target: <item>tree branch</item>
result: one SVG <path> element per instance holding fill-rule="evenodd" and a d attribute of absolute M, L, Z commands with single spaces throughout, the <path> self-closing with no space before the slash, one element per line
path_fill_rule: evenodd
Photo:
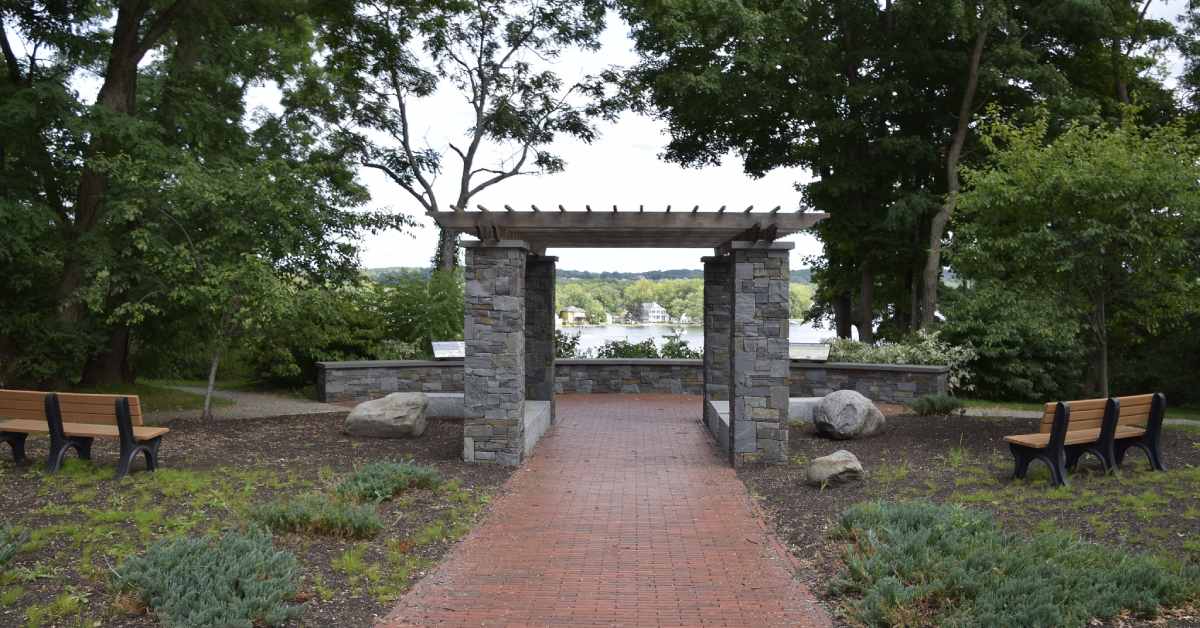
<path fill-rule="evenodd" d="M 21 80 L 20 67 L 17 59 L 8 39 L 3 20 L 0 20 L 0 50 L 2 50 L 5 61 L 11 81 L 15 84 L 20 84 Z"/>
<path fill-rule="evenodd" d="M 411 147 L 411 136 L 406 103 L 397 72 L 394 67 L 389 70 L 389 75 L 395 94 L 401 125 L 401 143 L 414 178 L 418 181 L 428 198 L 428 204 L 422 202 L 427 212 L 432 212 L 436 206 L 436 198 L 431 185 L 421 173 L 414 153 Z M 407 184 L 401 183 L 402 186 L 412 194 L 420 198 Z M 400 183 L 394 175 L 393 179 Z"/>
<path fill-rule="evenodd" d="M 428 199 L 414 188 L 410 183 L 406 181 L 396 172 L 387 166 L 382 164 L 365 161 L 360 161 L 362 166 L 382 171 L 397 184 L 405 190 L 415 199 L 420 203 L 427 213 L 432 212 L 436 206 L 432 196 Z"/>
<path fill-rule="evenodd" d="M 183 10 L 189 4 L 189 0 L 177 0 L 169 7 L 158 14 L 137 46 L 135 54 L 135 58 L 140 60 L 148 51 L 156 45 L 158 40 L 171 28 L 172 24 Z"/>

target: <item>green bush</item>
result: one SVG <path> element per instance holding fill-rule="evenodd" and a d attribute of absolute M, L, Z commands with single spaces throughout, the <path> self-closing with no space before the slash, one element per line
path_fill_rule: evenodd
<path fill-rule="evenodd" d="M 0 525 L 0 566 L 4 565 L 14 557 L 18 552 L 20 548 L 28 539 L 29 535 L 28 531 L 5 525 Z"/>
<path fill-rule="evenodd" d="M 926 365 L 940 365 L 949 367 L 948 386 L 951 392 L 972 390 L 970 365 L 975 356 L 974 350 L 970 347 L 951 344 L 940 337 L 939 332 L 927 332 L 923 330 L 898 342 L 880 342 L 876 344 L 864 343 L 848 339 L 833 339 L 828 359 L 832 362 Z"/>
<path fill-rule="evenodd" d="M 556 329 L 554 332 L 555 348 L 556 358 L 561 359 L 585 357 L 580 354 L 579 347 L 581 334 L 568 334 Z"/>
<path fill-rule="evenodd" d="M 850 542 L 844 555 L 845 571 L 830 585 L 833 594 L 850 597 L 849 608 L 854 620 L 873 626 L 918 625 L 979 626 L 1085 626 L 1092 618 L 1106 620 L 1126 610 L 1140 616 L 1153 616 L 1160 607 L 1182 604 L 1200 593 L 1200 568 L 1141 555 L 1128 554 L 1080 540 L 1066 533 L 1040 533 L 1028 538 L 1002 532 L 988 512 L 924 503 L 874 503 L 859 504 L 845 511 L 833 535 Z"/>
<path fill-rule="evenodd" d="M 154 544 L 142 555 L 127 560 L 117 568 L 117 582 L 121 587 L 135 591 L 166 625 L 181 627 L 231 627 L 278 626 L 300 615 L 303 607 L 287 603 L 297 594 L 299 564 L 290 552 L 274 550 L 269 533 L 262 531 L 252 531 L 247 533 L 229 532 L 220 538 L 184 538 Z"/>
<path fill-rule="evenodd" d="M 434 488 L 441 484 L 442 478 L 435 468 L 408 462 L 374 462 L 363 466 L 337 487 L 336 491 L 339 496 L 350 498 L 358 501 L 376 503 L 381 502 L 411 488 Z"/>
<path fill-rule="evenodd" d="M 1034 288 L 1027 296 L 1015 285 L 1001 285 L 997 283 L 980 283 L 969 289 L 944 290 L 942 303 L 947 319 L 940 332 L 943 339 L 957 345 L 970 347 L 974 354 L 969 363 L 975 394 L 983 398 L 1036 401 L 1061 398 L 1074 398 L 1085 378 L 1087 359 L 1079 321 L 1063 314 L 1059 305 Z"/>
<path fill-rule="evenodd" d="M 357 539 L 374 537 L 383 527 L 383 522 L 374 506 L 355 504 L 318 495 L 303 495 L 298 497 L 281 499 L 253 508 L 250 517 L 276 532 L 298 532 Z"/>
<path fill-rule="evenodd" d="M 637 343 L 633 343 L 627 340 L 609 340 L 596 350 L 596 357 L 602 359 L 625 358 L 660 358 L 658 349 L 653 339 L 647 339 Z"/>
<path fill-rule="evenodd" d="M 940 416 L 952 414 L 964 408 L 965 406 L 964 402 L 955 397 L 949 395 L 935 394 L 923 396 L 915 400 L 911 405 L 915 413 L 921 416 Z"/>
<path fill-rule="evenodd" d="M 688 342 L 682 338 L 681 334 L 663 336 L 665 341 L 661 350 L 661 357 L 672 359 L 699 359 L 703 356 L 701 351 L 691 348 Z"/>

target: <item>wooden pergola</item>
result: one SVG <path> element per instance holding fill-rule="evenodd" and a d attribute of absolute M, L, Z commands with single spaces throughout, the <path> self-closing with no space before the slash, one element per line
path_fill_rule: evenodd
<path fill-rule="evenodd" d="M 704 262 L 704 423 L 733 464 L 757 460 L 778 462 L 787 461 L 789 395 L 789 253 L 794 244 L 776 240 L 816 225 L 826 214 L 805 211 L 783 212 L 782 208 L 702 211 L 698 205 L 683 211 L 662 210 L 602 211 L 586 205 L 583 211 L 569 211 L 561 205 L 549 212 L 535 206 L 523 212 L 505 204 L 503 211 L 453 209 L 429 213 L 443 229 L 478 238 L 466 243 L 466 278 L 464 396 L 464 459 L 471 462 L 519 465 L 554 421 L 554 344 L 555 258 L 544 255 L 549 248 L 705 248 L 714 251 Z"/>
<path fill-rule="evenodd" d="M 702 210 L 698 205 L 680 212 L 667 205 L 666 210 L 648 211 L 641 205 L 635 210 L 621 210 L 615 205 L 604 211 L 586 206 L 583 211 L 569 211 L 561 204 L 552 212 L 533 206 L 523 212 L 505 204 L 503 211 L 492 211 L 482 206 L 476 211 L 455 210 L 430 213 L 441 228 L 476 237 L 482 241 L 519 240 L 528 243 L 533 251 L 543 251 L 548 247 L 571 248 L 716 248 L 733 241 L 773 241 L 811 227 L 827 216 L 823 212 L 784 211 L 778 206 L 768 211 L 754 211 L 753 206 L 729 212 L 724 206 L 714 210 Z"/>

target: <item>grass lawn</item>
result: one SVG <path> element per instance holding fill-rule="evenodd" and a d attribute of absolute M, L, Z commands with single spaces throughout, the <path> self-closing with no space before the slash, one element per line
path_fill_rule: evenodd
<path fill-rule="evenodd" d="M 388 612 L 397 598 L 441 559 L 453 542 L 469 530 L 510 471 L 502 467 L 461 463 L 462 421 L 432 419 L 424 435 L 416 439 L 364 439 L 341 434 L 341 414 L 248 421 L 175 421 L 164 440 L 157 473 L 136 472 L 118 483 L 111 480 L 117 455 L 115 442 L 96 440 L 92 463 L 74 461 L 60 473 L 48 476 L 39 464 L 16 468 L 6 453 L 0 467 L 0 626 L 156 626 L 175 616 L 177 625 L 204 624 L 196 618 L 213 610 L 206 625 L 230 625 L 215 611 L 250 614 L 252 625 L 364 626 Z M 45 455 L 45 439 L 30 438 L 29 454 L 34 461 Z M 198 598 L 179 597 L 179 589 L 202 590 Z M 242 574 L 241 586 L 229 586 L 227 574 Z M 5 562 L 6 538 L 17 553 Z M 254 594 L 263 606 L 248 605 L 243 598 Z"/>
<path fill-rule="evenodd" d="M 1132 449 L 1120 474 L 1103 475 L 1095 462 L 1085 458 L 1064 489 L 1050 487 L 1045 468 L 1036 462 L 1027 481 L 1011 480 L 1012 459 L 1001 437 L 1031 431 L 1036 419 L 890 416 L 884 432 L 867 439 L 835 442 L 816 436 L 810 425 L 793 427 L 790 434 L 791 465 L 742 467 L 738 473 L 772 516 L 778 530 L 806 569 L 812 590 L 822 597 L 840 621 L 850 625 L 931 624 L 988 625 L 986 609 L 1004 608 L 988 591 L 1032 595 L 1021 604 L 1044 605 L 1035 595 L 1053 595 L 1020 590 L 1030 580 L 1011 556 L 1044 556 L 1047 581 L 1084 583 L 1102 573 L 1130 591 L 1136 583 L 1162 594 L 1138 597 L 1113 612 L 1125 622 L 1147 622 L 1157 600 L 1173 600 L 1164 614 L 1192 626 L 1200 615 L 1200 427 L 1167 427 L 1162 440 L 1167 473 L 1151 472 L 1143 455 Z M 857 456 L 868 473 L 863 482 L 817 489 L 803 484 L 806 461 L 846 448 Z M 1085 625 L 1087 619 L 1068 614 L 1058 617 L 997 619 L 996 625 Z M 986 521 L 948 511 L 929 514 L 944 504 L 980 513 Z M 1059 597 L 1077 601 L 1084 593 L 1082 584 Z M 1107 603 L 1084 607 L 1089 612 L 1108 613 L 1113 594 Z M 861 510 L 869 503 L 884 505 L 886 513 Z M 956 583 L 982 565 L 991 569 Z M 1056 564 L 1052 556 L 1074 557 Z M 1164 575 L 1168 584 L 1148 581 Z M 1150 577 L 1132 581 L 1136 572 Z"/>
<path fill-rule="evenodd" d="M 142 381 L 132 385 L 121 385 L 73 388 L 71 392 L 136 395 L 140 398 L 144 412 L 166 412 L 202 409 L 204 396 L 167 387 L 161 383 L 153 381 Z M 214 397 L 213 402 L 214 407 L 222 407 L 234 405 L 235 401 Z"/>
<path fill-rule="evenodd" d="M 218 379 L 216 383 L 216 390 L 221 391 L 252 392 L 264 393 L 306 400 L 316 400 L 316 388 L 314 383 L 300 387 L 290 387 L 274 385 L 248 379 L 232 379 L 224 380 Z M 207 387 L 207 380 L 199 379 L 194 380 L 184 379 L 157 380 L 146 380 L 157 386 L 184 386 L 202 388 Z"/>

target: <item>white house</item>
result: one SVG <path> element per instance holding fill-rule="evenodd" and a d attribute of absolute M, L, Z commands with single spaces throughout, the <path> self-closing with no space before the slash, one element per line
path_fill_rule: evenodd
<path fill-rule="evenodd" d="M 665 323 L 670 322 L 670 317 L 666 310 L 656 302 L 643 302 L 638 305 L 638 310 L 636 314 L 637 321 L 641 323 Z"/>
<path fill-rule="evenodd" d="M 569 325 L 575 325 L 586 324 L 588 321 L 586 311 L 576 306 L 568 306 L 559 312 L 559 317 L 564 324 Z"/>

